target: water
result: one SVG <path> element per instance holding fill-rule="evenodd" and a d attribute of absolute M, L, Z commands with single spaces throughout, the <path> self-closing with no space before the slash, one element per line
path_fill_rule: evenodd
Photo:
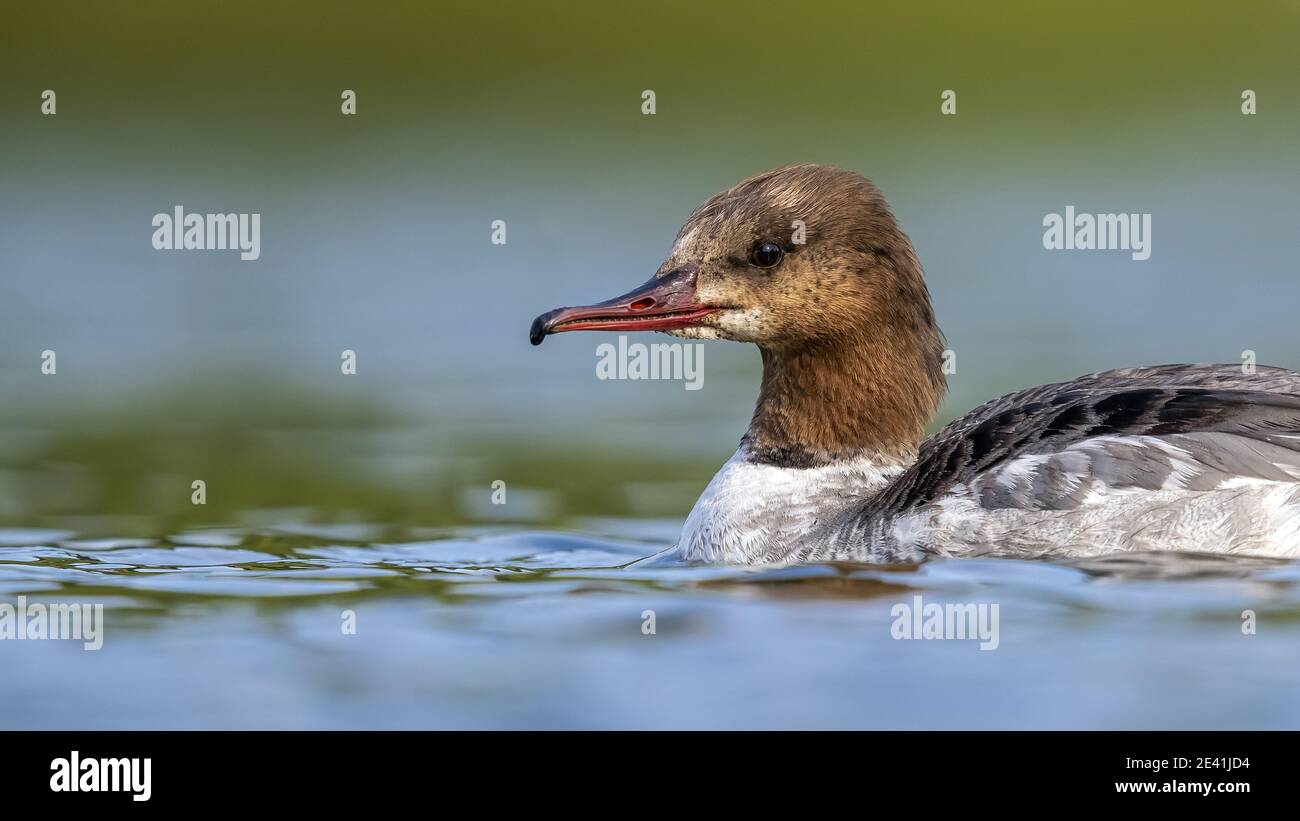
<path fill-rule="evenodd" d="M 104 602 L 107 621 L 102 649 L 88 652 L 72 641 L 0 641 L 0 726 L 7 728 L 1042 728 L 1300 727 L 1300 669 L 1294 662 L 1300 627 L 1300 569 L 1289 563 L 1164 555 L 1126 556 L 1074 565 L 1002 560 L 935 561 L 916 566 L 816 565 L 766 570 L 684 566 L 658 554 L 673 541 L 678 520 L 575 520 L 574 532 L 476 527 L 441 530 L 357 524 L 192 529 L 161 539 L 87 539 L 67 530 L 0 529 L 0 600 Z M 892 608 L 919 595 L 928 603 L 995 603 L 1000 607 L 998 647 L 985 652 L 976 641 L 910 641 L 891 638 Z M 1257 614 L 1257 634 L 1242 634 L 1242 610 Z M 355 635 L 344 634 L 345 610 L 355 613 Z"/>

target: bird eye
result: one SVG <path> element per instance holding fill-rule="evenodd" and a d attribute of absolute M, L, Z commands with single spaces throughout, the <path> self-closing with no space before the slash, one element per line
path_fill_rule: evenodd
<path fill-rule="evenodd" d="M 780 246 L 773 242 L 765 242 L 754 249 L 750 256 L 750 264 L 759 268 L 772 268 L 783 260 L 784 251 Z"/>

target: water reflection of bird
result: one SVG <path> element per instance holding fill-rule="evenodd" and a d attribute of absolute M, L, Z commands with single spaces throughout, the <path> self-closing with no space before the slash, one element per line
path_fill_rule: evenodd
<path fill-rule="evenodd" d="M 530 333 L 535 345 L 548 334 L 579 330 L 657 330 L 692 339 L 726 339 L 757 344 L 764 373 L 756 411 L 737 451 L 711 481 L 686 521 L 677 549 L 685 559 L 756 564 L 835 559 L 890 561 L 945 555 L 1087 556 L 1137 549 L 1300 556 L 1300 373 L 1277 368 L 1230 365 L 1169 365 L 1113 370 L 1013 393 L 979 406 L 922 443 L 922 436 L 945 391 L 944 346 L 915 251 L 878 190 L 859 174 L 825 166 L 797 164 L 753 177 L 699 205 L 684 224 L 668 257 L 648 284 L 596 305 L 556 309 L 537 318 Z"/>

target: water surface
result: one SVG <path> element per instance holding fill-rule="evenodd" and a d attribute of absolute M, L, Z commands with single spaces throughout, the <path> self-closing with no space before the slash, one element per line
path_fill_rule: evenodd
<path fill-rule="evenodd" d="M 1300 572 L 1294 564 L 1209 557 L 1126 556 L 1075 565 L 989 559 L 936 561 L 916 566 L 816 565 L 755 571 L 682 565 L 660 554 L 680 527 L 672 520 L 592 519 L 572 523 L 585 533 L 508 528 L 404 529 L 363 524 L 192 529 L 162 539 L 84 538 L 66 530 L 0 530 L 0 600 L 104 602 L 107 621 L 103 648 L 86 652 L 77 641 L 0 641 L 0 726 L 7 728 L 1041 728 L 1297 727 L 1300 714 Z M 983 652 L 974 641 L 910 641 L 891 638 L 891 608 L 920 594 L 926 603 L 998 603 L 999 646 Z M 1258 633 L 1243 635 L 1242 611 L 1257 615 Z M 344 611 L 355 613 L 356 635 L 343 633 Z"/>

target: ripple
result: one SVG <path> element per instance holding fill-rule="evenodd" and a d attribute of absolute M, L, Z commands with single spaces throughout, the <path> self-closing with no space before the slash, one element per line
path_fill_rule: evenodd
<path fill-rule="evenodd" d="M 1300 564 L 1185 554 L 1132 554 L 1060 563 L 989 558 L 888 566 L 844 562 L 765 568 L 689 565 L 666 553 L 673 529 L 658 521 L 619 530 L 616 520 L 586 521 L 597 533 L 491 527 L 407 530 L 373 525 L 202 529 L 149 540 L 49 530 L 5 531 L 0 548 L 0 597 L 104 603 L 105 646 L 91 654 L 61 642 L 0 642 L 0 665 L 19 674 L 0 677 L 0 726 L 326 727 L 449 726 L 770 726 L 776 716 L 783 726 L 1290 726 L 1300 724 L 1300 673 L 1292 663 L 1300 635 Z M 919 596 L 927 602 L 998 604 L 1003 627 L 998 651 L 986 654 L 967 642 L 897 642 L 891 632 L 894 608 Z M 1258 636 L 1241 629 L 1247 611 L 1259 622 Z"/>

